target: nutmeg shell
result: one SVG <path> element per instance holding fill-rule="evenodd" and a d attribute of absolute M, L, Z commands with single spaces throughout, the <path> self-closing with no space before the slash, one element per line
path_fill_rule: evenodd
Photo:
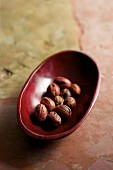
<path fill-rule="evenodd" d="M 66 98 L 71 96 L 71 93 L 69 89 L 66 88 L 60 91 L 62 92 L 60 94 L 65 100 Z"/>
<path fill-rule="evenodd" d="M 54 83 L 58 84 L 60 87 L 61 88 L 69 88 L 71 85 L 71 81 L 68 79 L 64 77 L 59 76 L 54 79 Z"/>
<path fill-rule="evenodd" d="M 76 102 L 75 98 L 71 97 L 69 97 L 64 100 L 64 104 L 71 108 L 74 108 L 76 106 Z"/>
<path fill-rule="evenodd" d="M 44 104 L 49 111 L 53 110 L 55 107 L 55 103 L 51 98 L 47 97 L 42 97 L 41 102 L 40 103 Z"/>
<path fill-rule="evenodd" d="M 60 125 L 61 125 L 61 117 L 54 111 L 50 111 L 52 112 L 49 112 L 48 116 L 51 120 L 51 122 L 52 126 L 56 127 Z"/>
<path fill-rule="evenodd" d="M 81 93 L 81 89 L 79 85 L 74 83 L 72 84 L 71 85 L 70 89 L 73 94 L 77 96 L 78 95 Z"/>
<path fill-rule="evenodd" d="M 41 104 L 38 104 L 35 109 L 35 113 L 34 114 L 36 118 L 37 118 L 39 122 L 41 122 L 45 120 L 48 114 L 48 111 L 45 105 Z"/>
<path fill-rule="evenodd" d="M 60 87 L 55 83 L 53 82 L 48 86 L 47 91 L 48 95 L 52 98 L 55 96 L 59 95 L 60 93 Z"/>
<path fill-rule="evenodd" d="M 56 105 L 63 105 L 64 99 L 60 96 L 55 96 L 54 99 Z"/>
<path fill-rule="evenodd" d="M 65 118 L 70 118 L 72 114 L 72 112 L 70 108 L 66 105 L 60 105 L 56 107 L 55 110 L 58 114 Z"/>

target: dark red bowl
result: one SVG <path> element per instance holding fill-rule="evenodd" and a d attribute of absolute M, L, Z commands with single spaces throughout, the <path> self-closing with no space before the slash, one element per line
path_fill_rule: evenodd
<path fill-rule="evenodd" d="M 99 91 L 100 83 L 100 75 L 99 70 L 95 61 L 85 54 L 81 52 L 75 51 L 63 51 L 56 54 L 55 54 L 48 58 L 39 65 L 33 72 L 28 79 L 21 91 L 18 101 L 18 112 L 17 117 L 20 125 L 25 133 L 32 137 L 45 140 L 51 140 L 60 138 L 70 134 L 71 133 L 79 127 L 84 120 L 85 120 L 89 113 L 96 100 Z M 47 88 L 50 83 L 56 76 L 62 76 L 66 77 L 72 81 L 73 83 L 77 83 L 81 88 L 81 93 L 77 99 L 77 104 L 74 110 L 73 111 L 72 118 L 57 128 L 53 130 L 45 130 L 38 125 L 35 125 L 31 120 L 31 115 L 34 111 L 35 106 L 40 102 L 42 95 L 46 92 Z"/>

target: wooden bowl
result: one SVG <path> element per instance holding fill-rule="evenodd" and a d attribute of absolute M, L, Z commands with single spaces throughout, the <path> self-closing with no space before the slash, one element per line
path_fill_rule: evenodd
<path fill-rule="evenodd" d="M 99 69 L 97 65 L 93 59 L 92 59 L 87 55 L 81 52 L 77 51 L 73 51 L 67 50 L 68 51 L 63 51 L 53 55 L 49 57 L 38 66 L 32 73 L 23 87 L 19 96 L 18 103 L 18 112 L 17 117 L 20 125 L 24 132 L 30 136 L 34 138 L 46 140 L 49 140 L 58 139 L 70 134 L 80 126 L 86 118 L 95 102 L 98 95 L 100 84 L 100 74 Z M 73 82 L 73 83 L 77 83 L 81 88 L 81 93 L 78 97 L 77 100 L 77 104 L 74 110 L 73 111 L 72 118 L 66 122 L 61 125 L 57 128 L 53 130 L 46 130 L 41 127 L 42 126 L 36 125 L 31 121 L 31 115 L 34 111 L 34 109 L 38 103 L 40 103 L 41 98 L 42 96 L 46 91 L 48 86 L 54 79 L 54 78 L 58 76 L 63 76 L 67 78 Z"/>

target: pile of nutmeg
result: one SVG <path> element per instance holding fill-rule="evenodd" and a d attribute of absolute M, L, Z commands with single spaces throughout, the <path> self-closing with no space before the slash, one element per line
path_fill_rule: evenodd
<path fill-rule="evenodd" d="M 41 98 L 40 104 L 37 105 L 34 112 L 34 115 L 36 119 L 39 123 L 40 125 L 50 129 L 58 127 L 60 125 L 68 119 L 71 118 L 73 108 L 76 106 L 76 98 L 81 92 L 80 86 L 76 84 L 71 82 L 70 80 L 64 77 L 56 77 L 52 83 L 48 86 L 47 91 L 47 95 Z"/>

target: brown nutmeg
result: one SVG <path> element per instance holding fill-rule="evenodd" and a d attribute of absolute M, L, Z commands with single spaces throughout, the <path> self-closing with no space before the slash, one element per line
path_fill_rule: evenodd
<path fill-rule="evenodd" d="M 69 89 L 66 88 L 60 91 L 62 92 L 60 94 L 65 100 L 66 98 L 71 96 L 71 93 Z"/>
<path fill-rule="evenodd" d="M 56 105 L 62 105 L 64 101 L 64 99 L 60 96 L 55 96 L 54 100 Z"/>
<path fill-rule="evenodd" d="M 70 108 L 74 108 L 76 105 L 76 101 L 73 97 L 69 97 L 64 100 L 64 104 L 70 107 Z"/>
<path fill-rule="evenodd" d="M 61 125 L 61 117 L 54 111 L 50 111 L 52 112 L 49 112 L 48 116 L 51 120 L 52 127 L 53 126 L 57 127 L 57 126 Z"/>
<path fill-rule="evenodd" d="M 55 96 L 60 94 L 60 88 L 56 83 L 52 83 L 48 86 L 47 91 L 48 95 L 53 98 Z"/>
<path fill-rule="evenodd" d="M 74 95 L 79 95 L 81 93 L 81 89 L 80 89 L 79 85 L 78 85 L 74 83 L 73 85 L 72 83 L 70 89 Z"/>
<path fill-rule="evenodd" d="M 43 103 L 49 111 L 53 110 L 55 107 L 55 103 L 51 98 L 47 97 L 42 97 L 41 101 L 42 105 Z"/>
<path fill-rule="evenodd" d="M 66 105 L 60 105 L 56 107 L 55 110 L 57 113 L 65 118 L 70 118 L 72 114 L 72 112 L 70 108 Z"/>
<path fill-rule="evenodd" d="M 35 109 L 35 113 L 34 113 L 36 118 L 40 121 L 38 122 L 41 122 L 45 120 L 47 116 L 48 112 L 46 107 L 44 107 L 46 106 L 42 104 L 38 104 Z"/>
<path fill-rule="evenodd" d="M 54 81 L 54 83 L 58 84 L 60 87 L 61 88 L 69 88 L 71 85 L 71 81 L 68 79 L 64 77 L 58 76 L 60 77 L 56 77 Z"/>

